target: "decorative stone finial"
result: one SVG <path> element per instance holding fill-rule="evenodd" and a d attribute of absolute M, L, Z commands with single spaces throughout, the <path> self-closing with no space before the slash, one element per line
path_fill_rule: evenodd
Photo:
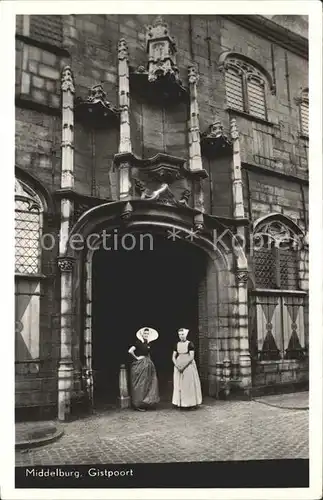
<path fill-rule="evenodd" d="M 231 118 L 230 123 L 230 134 L 232 139 L 235 140 L 239 138 L 239 134 L 235 118 Z"/>
<path fill-rule="evenodd" d="M 92 87 L 89 91 L 89 95 L 87 99 L 87 102 L 96 103 L 100 103 L 106 106 L 110 106 L 110 102 L 105 98 L 107 97 L 102 84 L 97 84 Z"/>
<path fill-rule="evenodd" d="M 127 202 L 124 208 L 124 209 L 121 214 L 121 218 L 124 220 L 128 220 L 130 219 L 133 212 L 133 208 L 130 202 Z"/>
<path fill-rule="evenodd" d="M 188 75 L 189 83 L 191 84 L 195 84 L 198 82 L 199 76 L 198 71 L 196 65 L 190 65 L 188 68 Z"/>
<path fill-rule="evenodd" d="M 146 38 L 148 57 L 148 80 L 151 82 L 156 81 L 159 77 L 170 76 L 176 80 L 178 80 L 179 74 L 176 64 L 176 60 L 175 56 L 176 52 L 175 40 L 169 35 L 169 30 L 167 24 L 158 16 L 153 25 L 147 28 Z"/>
<path fill-rule="evenodd" d="M 223 126 L 220 120 L 215 120 L 214 123 L 213 123 L 210 125 L 208 135 L 214 137 L 215 139 L 220 138 L 224 136 L 223 127 Z"/>
<path fill-rule="evenodd" d="M 123 38 L 119 40 L 118 45 L 118 59 L 121 60 L 127 60 L 129 59 L 129 55 L 128 46 L 126 40 Z"/>
<path fill-rule="evenodd" d="M 65 91 L 69 91 L 73 93 L 75 92 L 74 80 L 72 71 L 70 66 L 67 66 L 63 68 L 61 76 L 61 90 L 67 92 Z"/>
<path fill-rule="evenodd" d="M 162 38 L 166 36 L 169 36 L 169 31 L 167 23 L 163 20 L 161 16 L 159 15 L 151 26 L 148 26 L 147 36 L 147 40 L 149 38 L 154 38 L 154 39 L 158 38 Z"/>

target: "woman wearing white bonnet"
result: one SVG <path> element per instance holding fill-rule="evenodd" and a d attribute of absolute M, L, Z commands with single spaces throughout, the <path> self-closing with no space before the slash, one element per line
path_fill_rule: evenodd
<path fill-rule="evenodd" d="M 181 327 L 178 331 L 179 340 L 174 349 L 172 359 L 174 366 L 173 384 L 174 382 L 172 402 L 176 407 L 189 409 L 196 408 L 202 403 L 202 397 L 201 386 L 194 355 L 195 348 L 193 343 L 186 338 L 190 330 Z"/>
<path fill-rule="evenodd" d="M 135 409 L 140 411 L 144 411 L 150 407 L 154 407 L 159 401 L 159 393 L 157 376 L 155 366 L 150 356 L 151 343 L 158 338 L 158 332 L 152 328 L 144 327 L 139 330 L 136 334 L 138 340 L 130 348 L 128 352 L 133 358 L 133 362 L 131 366 L 130 378 L 131 382 L 131 394 L 132 404 Z"/>

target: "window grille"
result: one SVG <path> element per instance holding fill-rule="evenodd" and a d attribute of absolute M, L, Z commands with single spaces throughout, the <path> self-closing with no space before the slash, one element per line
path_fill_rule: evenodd
<path fill-rule="evenodd" d="M 254 256 L 254 261 L 256 284 L 257 288 L 270 289 L 276 289 L 276 260 L 271 248 L 263 248 L 255 251 Z"/>
<path fill-rule="evenodd" d="M 40 237 L 41 239 L 41 206 L 38 197 L 34 197 L 23 188 L 27 187 L 17 182 L 15 201 L 15 272 L 22 274 L 36 274 L 40 272 L 41 256 Z"/>
<path fill-rule="evenodd" d="M 280 249 L 279 252 L 280 278 L 280 288 L 288 290 L 298 290 L 298 273 L 297 252 L 292 249 Z"/>

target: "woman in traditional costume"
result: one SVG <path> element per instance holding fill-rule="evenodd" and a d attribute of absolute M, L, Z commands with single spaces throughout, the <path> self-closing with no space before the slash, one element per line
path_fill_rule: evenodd
<path fill-rule="evenodd" d="M 172 404 L 180 408 L 187 408 L 185 409 L 197 408 L 202 402 L 202 397 L 201 386 L 194 356 L 194 344 L 187 339 L 187 337 L 189 330 L 184 328 L 178 329 L 179 340 L 174 349 L 172 359 L 174 366 L 173 385 L 174 383 Z"/>
<path fill-rule="evenodd" d="M 150 356 L 151 343 L 158 338 L 158 334 L 156 330 L 146 327 L 140 329 L 136 334 L 137 340 L 134 345 L 130 347 L 129 352 L 134 359 L 132 363 L 130 372 L 131 392 L 132 405 L 136 410 L 143 411 L 156 405 L 159 401 L 159 393 L 157 376 L 155 366 Z"/>

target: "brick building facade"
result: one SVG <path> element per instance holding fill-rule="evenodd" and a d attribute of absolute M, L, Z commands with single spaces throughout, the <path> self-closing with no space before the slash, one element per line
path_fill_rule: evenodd
<path fill-rule="evenodd" d="M 148 323 L 161 332 L 155 354 L 162 390 L 166 395 L 171 376 L 171 346 L 176 340 L 176 327 L 189 326 L 195 346 L 204 393 L 216 397 L 272 390 L 308 383 L 308 50 L 306 17 L 300 16 L 202 16 L 94 15 L 38 16 L 17 16 L 16 41 L 16 364 L 16 412 L 42 409 L 66 419 L 77 401 L 116 401 L 119 395 L 119 370 L 137 328 Z M 102 230 L 116 242 L 123 238 L 128 250 L 102 251 Z M 77 244 L 95 233 L 98 250 L 92 251 L 71 245 L 76 234 Z M 134 248 L 139 240 L 144 247 Z"/>

